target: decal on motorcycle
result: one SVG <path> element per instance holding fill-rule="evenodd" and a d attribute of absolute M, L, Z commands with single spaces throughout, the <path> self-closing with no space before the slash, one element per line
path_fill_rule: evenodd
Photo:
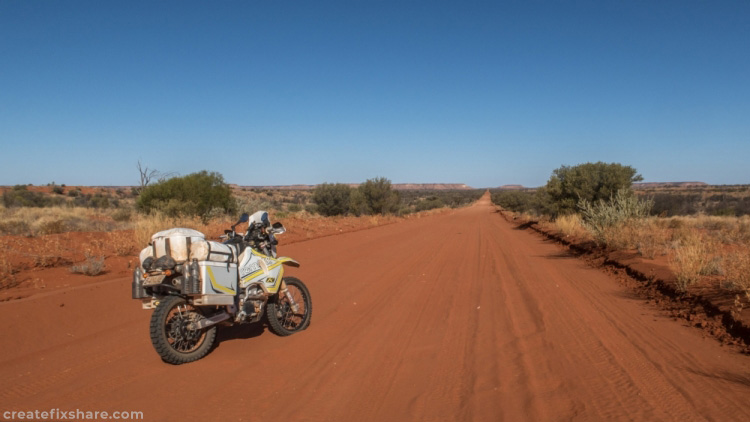
<path fill-rule="evenodd" d="M 211 286 L 214 291 L 218 293 L 222 293 L 235 294 L 236 292 L 226 287 L 222 286 L 216 282 L 213 272 L 211 268 L 212 267 L 206 267 L 207 273 L 211 282 Z"/>
<path fill-rule="evenodd" d="M 279 289 L 281 282 L 283 278 L 284 270 L 283 266 L 281 266 L 278 273 L 276 278 L 270 278 L 266 280 L 267 288 L 269 292 L 273 292 L 274 293 Z"/>
<path fill-rule="evenodd" d="M 245 266 L 240 269 L 240 278 L 244 280 L 247 277 L 252 274 L 257 272 L 262 271 L 260 260 L 252 262 Z M 266 265 L 269 270 L 270 270 L 276 261 L 272 258 L 261 258 Z"/>

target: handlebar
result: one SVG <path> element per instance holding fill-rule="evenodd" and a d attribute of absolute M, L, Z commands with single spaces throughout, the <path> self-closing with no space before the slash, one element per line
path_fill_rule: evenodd
<path fill-rule="evenodd" d="M 249 221 L 244 213 L 237 224 L 233 225 L 231 230 L 225 228 L 224 233 L 219 239 L 223 239 L 225 244 L 232 243 L 242 243 L 268 255 L 270 251 L 269 248 L 271 248 L 275 254 L 275 247 L 278 243 L 276 236 L 285 233 L 286 230 L 280 222 L 275 223 L 271 226 L 266 220 L 266 224 L 255 222 L 250 222 L 244 235 L 238 235 L 235 231 L 235 227 L 238 223 Z"/>

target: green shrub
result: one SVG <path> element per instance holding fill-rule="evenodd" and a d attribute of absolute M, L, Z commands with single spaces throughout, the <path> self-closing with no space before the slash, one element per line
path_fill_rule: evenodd
<path fill-rule="evenodd" d="M 653 201 L 639 199 L 628 190 L 621 189 L 607 201 L 600 199 L 594 203 L 582 198 L 578 204 L 583 225 L 589 230 L 597 241 L 603 244 L 606 243 L 608 231 L 613 228 L 619 227 L 629 220 L 640 219 L 648 216 L 653 205 Z"/>
<path fill-rule="evenodd" d="M 420 201 L 415 205 L 415 209 L 417 212 L 422 211 L 429 210 L 437 208 L 441 208 L 445 206 L 445 203 L 439 198 L 435 197 L 431 197 Z"/>
<path fill-rule="evenodd" d="M 46 207 L 50 206 L 61 205 L 65 202 L 64 198 L 54 197 L 49 197 L 40 192 L 29 191 L 25 185 L 16 185 L 13 189 L 3 193 L 3 203 L 5 207 Z"/>
<path fill-rule="evenodd" d="M 575 212 L 579 201 L 584 200 L 593 203 L 600 201 L 606 201 L 616 195 L 622 190 L 630 191 L 632 183 L 643 180 L 642 176 L 633 168 L 629 166 L 624 166 L 618 163 L 608 163 L 599 162 L 581 164 L 574 166 L 562 166 L 554 171 L 546 185 L 545 192 L 550 198 L 556 214 L 565 214 Z"/>
<path fill-rule="evenodd" d="M 120 222 L 127 222 L 131 220 L 131 211 L 130 209 L 122 208 L 124 209 L 119 209 L 115 211 L 112 215 L 112 219 L 115 221 Z"/>
<path fill-rule="evenodd" d="M 522 213 L 527 213 L 537 215 L 553 215 L 553 206 L 544 188 L 539 188 L 534 191 L 526 190 L 503 190 L 495 193 L 491 196 L 493 203 L 511 211 Z"/>
<path fill-rule="evenodd" d="M 523 191 L 500 191 L 491 196 L 493 203 L 500 206 L 505 209 L 516 212 L 526 212 L 531 209 L 534 198 L 533 192 Z"/>
<path fill-rule="evenodd" d="M 332 216 L 345 214 L 350 208 L 350 200 L 352 192 L 352 188 L 345 184 L 338 183 L 334 184 L 324 183 L 315 187 L 312 196 L 312 201 L 316 204 L 318 213 L 325 216 Z"/>
<path fill-rule="evenodd" d="M 111 206 L 117 207 L 119 205 L 119 201 L 116 199 L 110 200 L 110 198 L 100 193 L 95 194 L 84 194 L 74 197 L 72 203 L 73 206 L 85 207 L 90 208 L 105 209 Z"/>
<path fill-rule="evenodd" d="M 410 208 L 410 207 L 401 205 L 397 213 L 398 216 L 405 216 L 413 213 L 415 211 Z"/>
<path fill-rule="evenodd" d="M 356 216 L 365 215 L 371 213 L 365 198 L 362 192 L 358 189 L 352 189 L 350 197 L 350 205 L 349 210 L 352 214 Z"/>
<path fill-rule="evenodd" d="M 356 189 L 356 194 L 352 191 L 351 202 L 351 209 L 356 215 L 369 214 L 389 214 L 398 212 L 400 198 L 399 193 L 392 189 L 391 181 L 383 177 L 369 179 Z"/>
<path fill-rule="evenodd" d="M 421 201 L 439 199 L 447 206 L 455 208 L 473 203 L 477 200 L 484 194 L 485 190 L 478 189 L 468 190 L 437 190 L 417 189 L 399 190 L 400 201 L 402 206 L 407 206 L 413 208 Z"/>
<path fill-rule="evenodd" d="M 205 221 L 216 208 L 230 214 L 236 211 L 236 203 L 232 195 L 230 187 L 225 183 L 221 174 L 213 172 L 202 171 L 181 177 L 174 177 L 146 187 L 142 190 L 136 204 L 138 210 L 146 213 L 156 210 L 160 211 L 171 217 L 184 216 L 197 216 Z"/>
<path fill-rule="evenodd" d="M 288 205 L 287 210 L 292 213 L 295 213 L 301 211 L 302 209 L 301 205 L 294 203 Z"/>

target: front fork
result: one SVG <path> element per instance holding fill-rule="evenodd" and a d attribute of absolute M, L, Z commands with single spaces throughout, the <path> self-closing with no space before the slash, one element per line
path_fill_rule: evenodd
<path fill-rule="evenodd" d="M 282 295 L 283 293 L 289 301 L 292 310 L 295 314 L 300 312 L 299 311 L 299 305 L 298 305 L 289 291 L 286 284 L 282 279 L 280 287 Z"/>

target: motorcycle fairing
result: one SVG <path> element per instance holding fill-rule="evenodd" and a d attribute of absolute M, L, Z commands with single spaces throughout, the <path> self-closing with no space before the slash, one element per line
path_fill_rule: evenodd
<path fill-rule="evenodd" d="M 244 254 L 239 266 L 240 270 L 240 283 L 243 288 L 249 284 L 258 282 L 262 282 L 269 293 L 277 293 L 284 273 L 283 264 L 298 266 L 300 265 L 292 259 L 287 257 L 273 258 L 260 253 L 248 247 L 249 253 Z"/>

